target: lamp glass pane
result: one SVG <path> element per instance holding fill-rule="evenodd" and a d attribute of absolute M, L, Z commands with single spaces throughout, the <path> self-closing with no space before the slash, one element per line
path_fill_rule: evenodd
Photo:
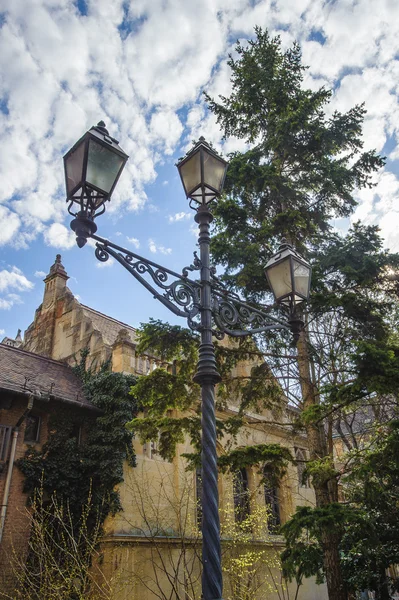
<path fill-rule="evenodd" d="M 224 176 L 226 165 L 225 163 L 216 157 L 204 151 L 204 181 L 205 185 L 209 185 L 214 188 L 221 193 Z"/>
<path fill-rule="evenodd" d="M 82 181 L 83 171 L 83 167 L 85 144 L 84 139 L 81 144 L 65 159 L 66 169 L 66 182 L 67 194 L 68 196 L 77 185 Z"/>
<path fill-rule="evenodd" d="M 91 201 L 93 208 L 98 209 L 104 201 L 104 197 L 100 195 L 100 197 L 97 191 L 93 191 L 91 197 Z"/>
<path fill-rule="evenodd" d="M 187 196 L 189 196 L 193 189 L 194 189 L 201 184 L 200 156 L 200 152 L 199 151 L 194 154 L 179 168 L 181 176 L 185 190 Z"/>
<path fill-rule="evenodd" d="M 207 204 L 208 203 L 215 198 L 215 192 L 209 188 L 205 186 L 204 188 L 204 202 Z M 203 195 L 202 189 L 201 187 L 193 193 L 191 195 L 192 198 L 199 202 L 203 201 L 202 199 Z"/>
<path fill-rule="evenodd" d="M 291 293 L 292 291 L 292 287 L 290 265 L 290 258 L 286 257 L 288 258 L 267 269 L 267 274 L 276 300 Z"/>
<path fill-rule="evenodd" d="M 293 262 L 294 284 L 295 288 L 295 292 L 305 298 L 307 298 L 309 289 L 310 268 L 304 264 L 300 263 L 294 259 Z"/>
<path fill-rule="evenodd" d="M 108 148 L 90 138 L 89 145 L 86 179 L 86 182 L 98 188 L 105 193 L 109 193 L 111 190 L 119 173 L 124 161 L 123 157 L 113 151 L 112 148 Z"/>

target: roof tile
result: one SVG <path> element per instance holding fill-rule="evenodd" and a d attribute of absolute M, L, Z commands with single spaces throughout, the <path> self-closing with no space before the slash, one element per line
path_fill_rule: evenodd
<path fill-rule="evenodd" d="M 40 393 L 44 396 L 49 395 L 61 401 L 93 409 L 93 405 L 85 398 L 80 380 L 74 373 L 71 367 L 61 362 L 46 358 L 21 349 L 0 344 L 0 388 L 17 393 L 24 393 L 29 391 Z"/>

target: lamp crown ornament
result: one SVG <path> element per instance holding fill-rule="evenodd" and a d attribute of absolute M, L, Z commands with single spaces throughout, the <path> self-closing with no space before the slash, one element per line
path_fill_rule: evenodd
<path fill-rule="evenodd" d="M 94 126 L 90 129 L 96 129 L 100 130 L 107 135 L 109 135 L 109 133 L 106 127 L 106 125 L 104 121 L 102 120 L 98 122 L 97 126 Z"/>

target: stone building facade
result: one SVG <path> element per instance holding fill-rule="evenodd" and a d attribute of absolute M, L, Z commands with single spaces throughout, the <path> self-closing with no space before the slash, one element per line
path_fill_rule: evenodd
<path fill-rule="evenodd" d="M 198 559 L 200 545 L 198 524 L 199 512 L 197 500 L 200 484 L 197 474 L 186 471 L 183 455 L 191 450 L 188 442 L 180 444 L 175 459 L 171 462 L 164 461 L 158 455 L 156 441 L 142 445 L 135 439 L 134 444 L 137 457 L 137 467 L 133 469 L 125 466 L 124 481 L 120 487 L 123 510 L 105 522 L 104 557 L 102 568 L 113 587 L 115 600 L 152 600 L 157 597 L 173 597 L 173 588 L 197 586 L 191 597 L 199 598 Z M 110 359 L 114 371 L 143 375 L 160 366 L 170 368 L 153 356 L 139 356 L 136 351 L 137 338 L 135 329 L 80 303 L 67 288 L 68 276 L 60 258 L 58 254 L 45 280 L 43 301 L 36 311 L 34 320 L 25 333 L 23 344 L 24 350 L 58 361 L 74 364 L 81 350 L 89 348 L 89 361 L 96 366 Z M 299 504 L 314 504 L 314 493 L 311 488 L 303 485 L 296 467 L 290 466 L 277 490 L 260 484 L 261 476 L 255 468 L 240 473 L 235 477 L 219 476 L 221 519 L 226 539 L 233 534 L 229 531 L 236 516 L 238 503 L 249 514 L 261 514 L 262 509 L 269 512 L 269 528 L 265 520 L 250 545 L 262 556 L 268 556 L 268 567 L 257 575 L 260 580 L 269 578 L 272 572 L 274 580 L 281 580 L 275 566 L 277 554 L 283 546 L 282 537 L 274 535 L 273 523 L 284 522 Z M 289 435 L 283 421 L 288 423 L 295 414 L 286 405 L 279 417 L 280 425 L 269 424 L 277 419 L 268 412 L 249 415 L 251 423 L 238 435 L 237 446 L 277 442 L 306 458 L 306 438 L 298 433 L 295 437 Z M 297 600 L 324 600 L 326 593 L 324 586 L 318 586 L 308 580 L 300 589 Z M 273 600 L 283 595 L 270 584 L 267 588 L 267 597 Z M 249 373 L 251 366 L 243 364 L 237 369 L 242 374 Z M 231 415 L 238 410 L 233 400 L 226 410 Z M 226 574 L 226 597 L 233 597 L 229 588 L 229 574 Z M 260 587 L 259 598 L 264 598 L 266 587 Z M 226 450 L 221 442 L 218 449 L 221 454 Z M 182 519 L 186 528 L 182 532 Z"/>

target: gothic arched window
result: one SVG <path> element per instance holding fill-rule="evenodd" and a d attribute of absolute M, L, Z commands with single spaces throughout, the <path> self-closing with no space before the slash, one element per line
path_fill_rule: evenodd
<path fill-rule="evenodd" d="M 236 523 L 242 523 L 250 514 L 250 502 L 247 470 L 244 468 L 237 471 L 234 475 L 233 486 L 234 508 Z"/>
<path fill-rule="evenodd" d="M 279 492 L 278 488 L 274 483 L 266 467 L 263 474 L 264 478 L 264 494 L 266 507 L 267 507 L 269 512 L 268 519 L 268 529 L 271 534 L 275 533 L 281 523 L 280 509 L 279 500 Z"/>

